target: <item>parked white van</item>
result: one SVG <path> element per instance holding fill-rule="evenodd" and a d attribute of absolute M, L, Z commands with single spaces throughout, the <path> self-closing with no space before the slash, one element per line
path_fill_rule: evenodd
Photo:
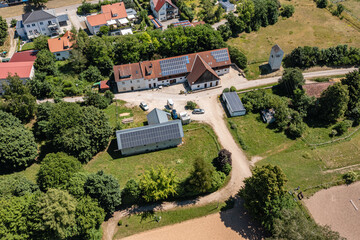
<path fill-rule="evenodd" d="M 168 99 L 167 102 L 168 107 L 171 109 L 173 109 L 174 105 L 174 103 L 172 99 Z"/>

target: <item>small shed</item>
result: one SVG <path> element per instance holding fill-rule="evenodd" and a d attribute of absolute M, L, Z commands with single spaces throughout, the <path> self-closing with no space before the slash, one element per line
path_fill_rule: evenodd
<path fill-rule="evenodd" d="M 155 108 L 148 114 L 147 115 L 148 124 L 150 125 L 163 123 L 168 122 L 168 113 L 157 108 Z"/>
<path fill-rule="evenodd" d="M 261 111 L 261 116 L 264 123 L 271 123 L 275 121 L 275 110 L 273 109 L 266 109 Z"/>
<path fill-rule="evenodd" d="M 222 98 L 231 117 L 236 116 L 241 116 L 246 114 L 246 110 L 243 105 L 237 93 L 235 92 L 227 92 L 222 94 Z"/>
<path fill-rule="evenodd" d="M 142 153 L 152 151 L 173 147 L 175 147 L 182 143 L 182 139 L 184 136 L 182 125 L 180 120 L 175 120 L 159 124 L 155 124 L 141 127 L 116 131 L 116 133 L 118 148 L 121 151 L 122 155 L 129 155 Z"/>
<path fill-rule="evenodd" d="M 284 52 L 277 44 L 272 47 L 269 58 L 269 64 L 272 71 L 279 70 L 281 66 L 282 61 L 284 54 Z"/>

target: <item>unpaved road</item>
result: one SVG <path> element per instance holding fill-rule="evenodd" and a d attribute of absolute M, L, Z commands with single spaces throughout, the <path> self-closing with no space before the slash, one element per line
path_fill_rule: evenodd
<path fill-rule="evenodd" d="M 360 182 L 357 182 L 350 185 L 336 186 L 325 190 L 321 190 L 305 201 L 307 207 L 317 223 L 323 225 L 328 225 L 335 231 L 339 232 L 341 236 L 345 237 L 349 240 L 358 240 L 360 237 L 360 230 L 359 226 L 360 220 Z M 350 201 L 351 199 L 356 207 L 354 207 Z"/>

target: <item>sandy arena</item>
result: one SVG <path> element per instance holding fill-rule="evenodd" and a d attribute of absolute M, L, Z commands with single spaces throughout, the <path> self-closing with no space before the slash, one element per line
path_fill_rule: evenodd
<path fill-rule="evenodd" d="M 359 225 L 360 221 L 360 182 L 357 182 L 348 186 L 338 186 L 330 188 L 326 190 L 321 190 L 305 201 L 307 207 L 317 223 L 323 225 L 329 225 L 334 231 L 338 231 L 341 236 L 345 237 L 349 240 L 358 240 L 360 235 L 360 229 Z M 356 207 L 350 202 L 351 199 Z"/>

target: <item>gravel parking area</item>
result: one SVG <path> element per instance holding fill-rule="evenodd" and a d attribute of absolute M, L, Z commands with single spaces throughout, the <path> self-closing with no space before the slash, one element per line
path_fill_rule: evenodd
<path fill-rule="evenodd" d="M 333 187 L 325 190 L 321 190 L 305 201 L 307 207 L 317 223 L 323 225 L 329 225 L 334 231 L 338 231 L 341 236 L 345 237 L 349 240 L 358 240 L 360 235 L 360 230 L 359 226 L 360 220 L 360 181 L 355 183 L 347 186 L 347 185 Z"/>

